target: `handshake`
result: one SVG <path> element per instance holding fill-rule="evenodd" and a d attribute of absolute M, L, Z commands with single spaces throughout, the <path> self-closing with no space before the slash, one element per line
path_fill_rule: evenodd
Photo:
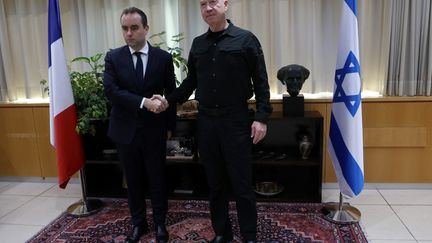
<path fill-rule="evenodd" d="M 165 98 L 160 95 L 154 95 L 150 98 L 146 98 L 144 102 L 144 107 L 148 110 L 155 113 L 159 113 L 165 111 L 169 106 L 168 102 Z"/>

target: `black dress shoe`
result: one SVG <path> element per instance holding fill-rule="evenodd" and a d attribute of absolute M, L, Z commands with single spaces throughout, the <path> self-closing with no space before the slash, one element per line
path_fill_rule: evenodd
<path fill-rule="evenodd" d="M 148 233 L 148 227 L 145 225 L 141 225 L 139 226 L 134 226 L 131 232 L 128 236 L 125 241 L 125 243 L 136 243 L 140 240 L 141 236 L 147 233 Z"/>
<path fill-rule="evenodd" d="M 169 238 L 169 235 L 167 230 L 166 229 L 165 225 L 158 225 L 155 227 L 156 237 L 156 243 L 167 243 Z"/>
<path fill-rule="evenodd" d="M 218 235 L 209 242 L 211 243 L 232 243 L 230 242 L 234 239 L 231 237 L 229 237 Z"/>

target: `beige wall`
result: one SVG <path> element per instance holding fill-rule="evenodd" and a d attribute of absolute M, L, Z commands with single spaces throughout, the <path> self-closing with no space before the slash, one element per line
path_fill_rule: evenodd
<path fill-rule="evenodd" d="M 364 155 L 365 181 L 371 183 L 432 183 L 432 97 L 388 97 L 384 98 L 363 99 Z M 49 142 L 48 104 L 32 105 L 22 105 L 0 104 L 0 176 L 26 176 L 49 177 L 57 176 L 56 170 L 55 153 Z M 323 182 L 336 182 L 331 162 L 327 152 L 327 142 L 329 122 L 329 115 L 331 111 L 331 105 L 330 100 L 305 100 L 305 110 L 317 110 L 324 116 L 324 150 Z M 282 111 L 282 105 L 281 100 L 274 100 L 273 105 L 275 111 Z"/>

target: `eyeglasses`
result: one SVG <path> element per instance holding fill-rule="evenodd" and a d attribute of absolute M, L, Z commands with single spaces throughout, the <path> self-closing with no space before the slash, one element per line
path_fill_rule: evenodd
<path fill-rule="evenodd" d="M 200 1 L 200 5 L 201 9 L 203 9 L 207 7 L 208 4 L 211 8 L 212 8 L 216 6 L 217 5 L 219 1 L 217 0 L 208 0 L 206 1 Z"/>

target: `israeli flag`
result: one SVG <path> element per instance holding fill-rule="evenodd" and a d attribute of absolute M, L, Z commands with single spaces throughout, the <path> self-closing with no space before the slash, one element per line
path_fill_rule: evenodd
<path fill-rule="evenodd" d="M 361 86 L 358 31 L 357 12 L 357 5 L 356 0 L 343 0 L 342 12 L 340 24 L 340 33 L 338 54 L 336 64 L 335 81 L 332 108 L 330 126 L 328 148 L 338 180 L 341 193 L 349 198 L 359 195 L 363 188 L 364 182 L 363 155 L 362 112 L 361 103 Z"/>

